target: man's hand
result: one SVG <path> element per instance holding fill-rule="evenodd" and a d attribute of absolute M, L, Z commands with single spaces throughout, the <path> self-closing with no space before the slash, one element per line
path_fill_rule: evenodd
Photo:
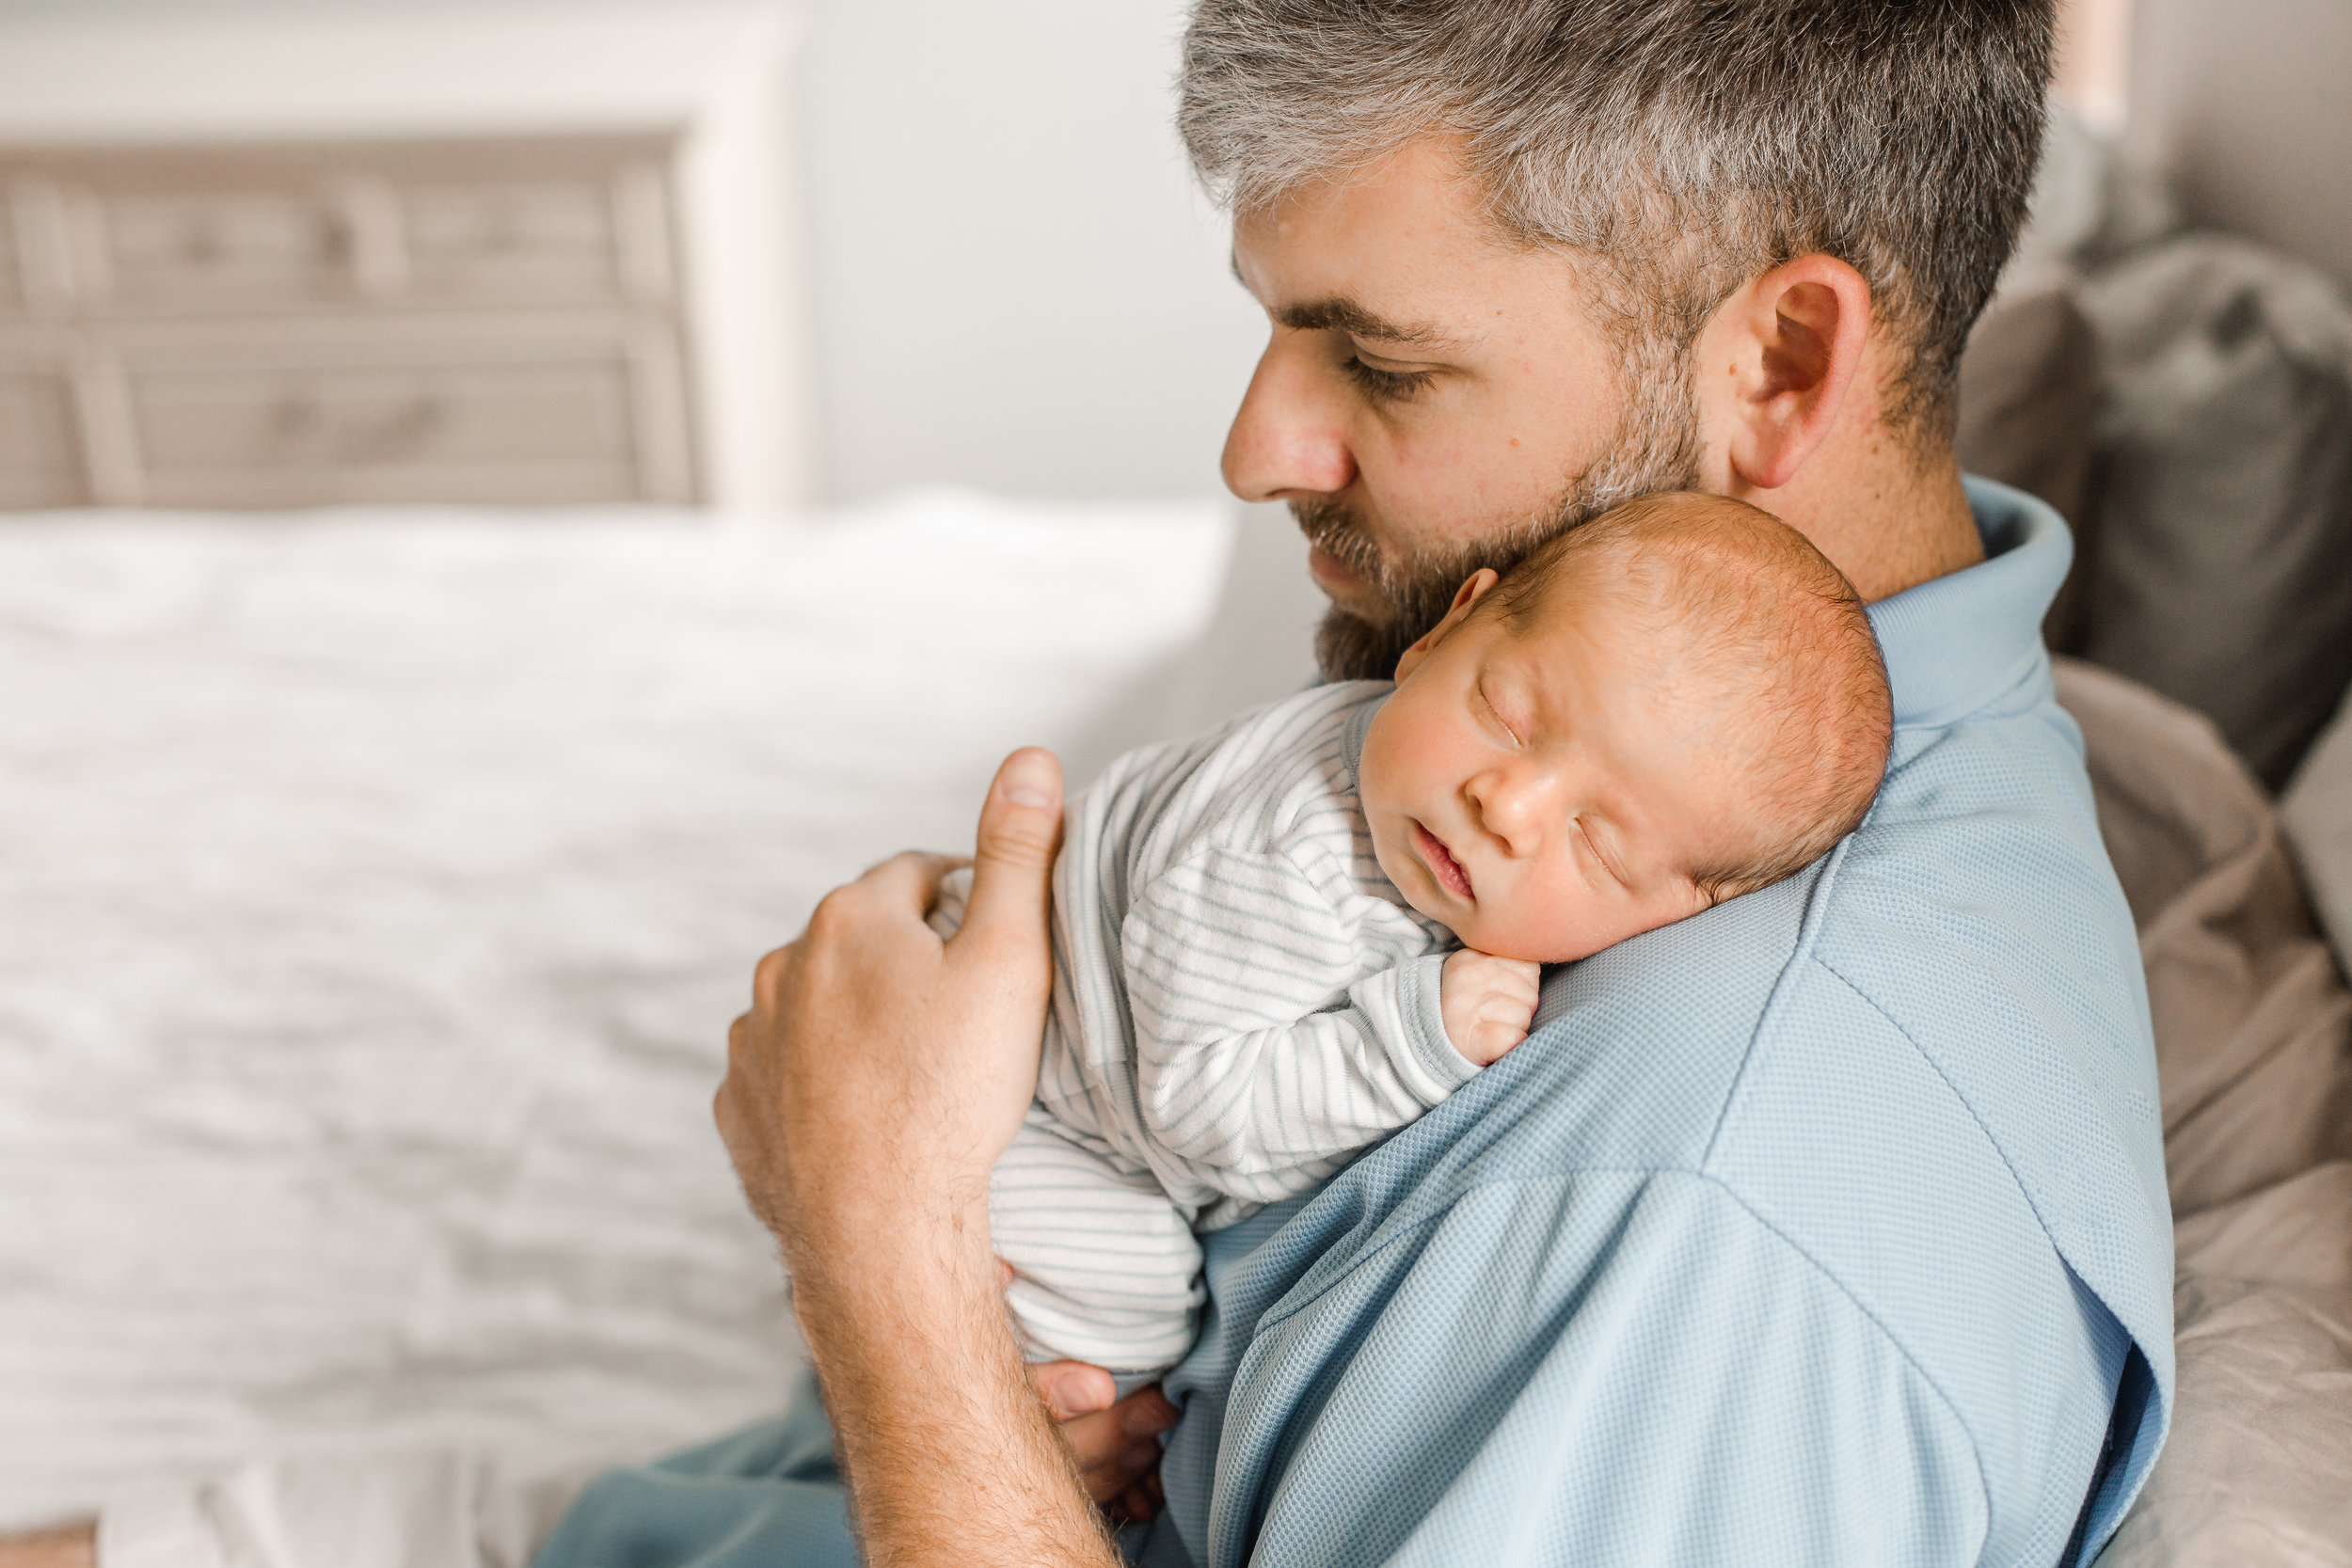
<path fill-rule="evenodd" d="M 1462 1055 L 1482 1067 L 1491 1064 L 1526 1038 L 1539 997 L 1540 967 L 1533 962 L 1503 958 L 1468 948 L 1451 954 L 1442 967 L 1440 988 L 1441 1017 L 1449 1039 Z"/>
<path fill-rule="evenodd" d="M 1156 1470 L 1162 1454 L 1156 1436 L 1174 1425 L 1180 1414 L 1155 1385 L 1116 1401 L 1112 1375 L 1098 1367 L 1073 1361 L 1057 1361 L 1031 1366 L 1031 1379 L 1080 1468 L 1089 1496 L 1119 1522 L 1143 1522 L 1154 1516 L 1165 1502 Z"/>
<path fill-rule="evenodd" d="M 1051 973 L 1046 895 L 1060 823 L 1060 768 L 1049 752 L 1017 752 L 1000 769 L 982 816 L 970 903 L 961 930 L 945 943 L 923 923 L 951 859 L 909 853 L 891 859 L 822 900 L 802 938 L 764 958 L 755 970 L 753 1009 L 731 1028 L 729 1069 L 713 1109 L 753 1209 L 780 1241 L 797 1281 L 826 1274 L 836 1248 L 914 1221 L 942 1221 L 985 1259 L 985 1196 L 991 1166 L 1011 1139 L 1034 1093 Z"/>
<path fill-rule="evenodd" d="M 1022 1363 L 1002 1302 L 987 1222 L 988 1176 L 1033 1097 L 1051 976 L 1047 889 L 1061 821 L 1059 767 L 1049 752 L 1030 749 L 1007 759 L 981 812 L 971 895 L 962 927 L 945 943 L 923 922 L 948 860 L 901 855 L 824 899 L 803 937 L 758 965 L 753 1009 L 731 1029 L 729 1068 L 713 1110 L 751 1205 L 778 1239 L 793 1278 L 794 1307 L 826 1395 L 865 1560 L 875 1566 L 1113 1568 L 1117 1559 L 1073 1459 Z"/>

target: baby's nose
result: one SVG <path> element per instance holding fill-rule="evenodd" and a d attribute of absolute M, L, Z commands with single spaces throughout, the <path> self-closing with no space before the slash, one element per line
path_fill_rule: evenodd
<path fill-rule="evenodd" d="M 1526 852 L 1526 841 L 1539 817 L 1541 790 L 1532 781 L 1517 776 L 1516 769 L 1498 768 L 1484 772 L 1471 782 L 1471 798 L 1484 826 L 1517 853 Z"/>

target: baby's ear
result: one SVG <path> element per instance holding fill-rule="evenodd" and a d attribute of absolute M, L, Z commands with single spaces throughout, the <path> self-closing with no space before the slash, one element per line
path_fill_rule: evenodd
<path fill-rule="evenodd" d="M 1500 581 L 1499 574 L 1490 568 L 1481 568 L 1465 580 L 1444 617 L 1400 657 L 1394 678 L 1401 683 L 1418 668 L 1444 639 L 1467 618 L 1478 601 Z"/>

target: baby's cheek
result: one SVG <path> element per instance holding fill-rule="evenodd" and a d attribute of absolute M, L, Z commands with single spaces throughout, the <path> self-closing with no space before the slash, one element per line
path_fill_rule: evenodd
<path fill-rule="evenodd" d="M 1503 914 L 1508 922 L 1507 948 L 1487 948 L 1501 955 L 1543 963 L 1565 962 L 1584 957 L 1608 944 L 1609 938 L 1597 930 L 1600 913 L 1588 891 L 1570 879 L 1532 880 Z"/>

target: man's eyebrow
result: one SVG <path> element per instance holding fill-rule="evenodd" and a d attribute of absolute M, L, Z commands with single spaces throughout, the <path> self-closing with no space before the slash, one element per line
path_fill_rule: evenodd
<path fill-rule="evenodd" d="M 1459 346 L 1450 336 L 1432 325 L 1394 323 L 1344 297 L 1335 297 L 1281 308 L 1273 312 L 1274 319 L 1285 327 L 1301 331 L 1340 331 L 1358 338 L 1431 351 L 1450 350 Z"/>

